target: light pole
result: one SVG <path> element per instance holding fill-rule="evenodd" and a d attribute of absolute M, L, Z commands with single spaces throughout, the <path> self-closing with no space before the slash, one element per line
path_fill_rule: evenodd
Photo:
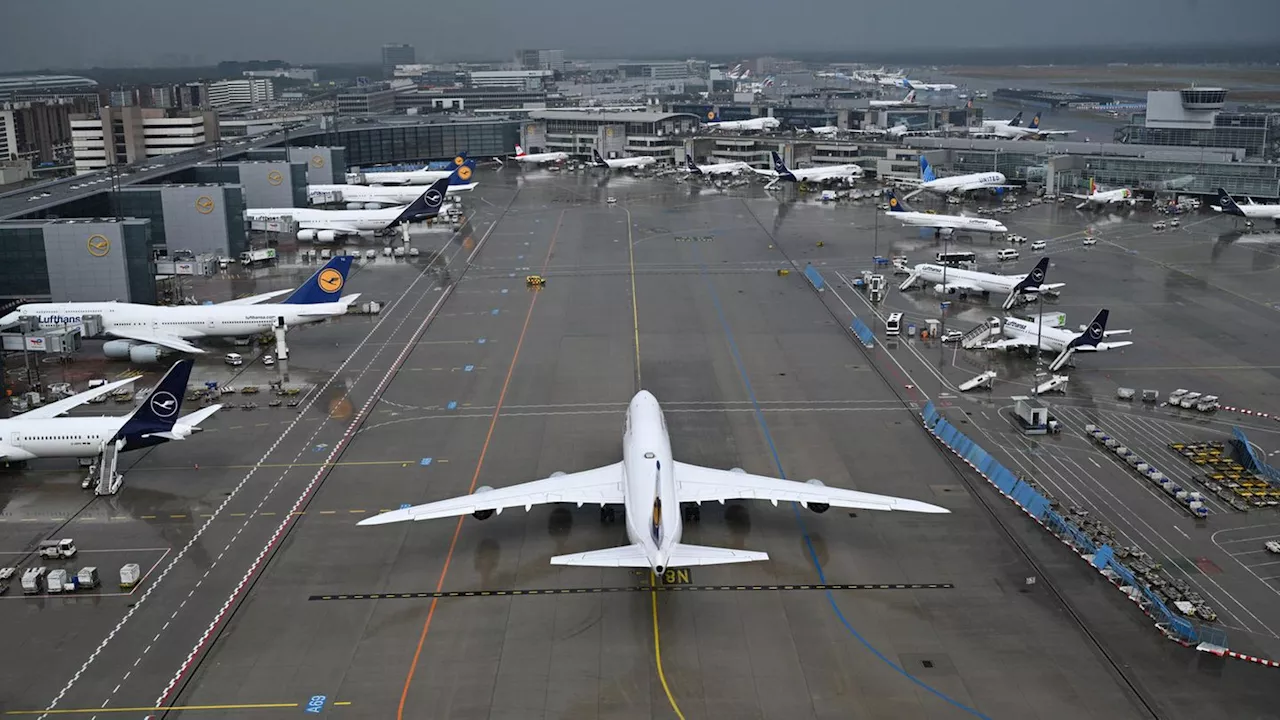
<path fill-rule="evenodd" d="M 1033 383 L 1033 396 L 1038 396 L 1038 388 L 1040 385 L 1040 373 L 1042 365 L 1042 347 L 1041 343 L 1043 322 L 1043 292 L 1037 292 L 1038 305 L 1037 328 L 1036 363 L 1036 368 Z"/>

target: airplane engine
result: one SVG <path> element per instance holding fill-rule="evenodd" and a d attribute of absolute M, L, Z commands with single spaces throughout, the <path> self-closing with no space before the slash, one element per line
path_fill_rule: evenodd
<path fill-rule="evenodd" d="M 365 204 L 357 202 L 349 202 L 345 204 L 345 209 L 350 210 L 360 210 L 365 208 Z"/>
<path fill-rule="evenodd" d="M 330 230 L 321 230 L 316 233 L 316 241 L 324 243 L 334 242 L 337 236 L 337 232 Z"/>
<path fill-rule="evenodd" d="M 807 508 L 813 512 L 819 514 L 824 513 L 830 508 L 830 504 L 820 503 L 808 503 Z M 825 487 L 824 483 L 817 479 L 810 479 L 805 481 L 807 484 L 819 487 Z"/>
<path fill-rule="evenodd" d="M 562 471 L 556 471 L 551 474 L 550 477 L 554 478 L 555 477 L 560 477 L 565 475 L 566 474 Z"/>
<path fill-rule="evenodd" d="M 130 349 L 135 343 L 129 340 L 112 340 L 104 343 L 103 348 L 104 355 L 109 358 L 118 359 L 128 358 Z"/>
<path fill-rule="evenodd" d="M 494 509 L 476 511 L 473 515 L 477 520 L 485 520 L 491 517 L 496 513 Z M 478 494 L 491 491 L 494 489 L 490 486 L 481 486 L 475 489 L 474 494 Z"/>
<path fill-rule="evenodd" d="M 364 203 L 363 206 L 364 209 L 373 210 L 377 210 L 382 208 L 385 206 L 381 203 Z"/>
<path fill-rule="evenodd" d="M 164 355 L 169 354 L 164 348 L 156 345 L 135 345 L 129 349 L 129 358 L 132 363 L 137 364 L 149 364 L 158 363 Z"/>
<path fill-rule="evenodd" d="M 933 287 L 935 292 L 940 295 L 952 295 L 957 294 L 958 288 L 941 284 L 937 284 Z"/>
<path fill-rule="evenodd" d="M 304 229 L 297 232 L 296 236 L 299 241 L 313 241 L 316 236 L 316 230 Z"/>
<path fill-rule="evenodd" d="M 739 467 L 738 467 L 731 468 L 730 472 L 741 473 L 745 473 L 745 470 Z"/>

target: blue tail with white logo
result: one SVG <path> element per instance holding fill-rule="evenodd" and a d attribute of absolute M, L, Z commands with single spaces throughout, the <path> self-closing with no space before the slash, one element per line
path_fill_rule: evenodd
<path fill-rule="evenodd" d="M 138 408 L 129 416 L 116 434 L 113 440 L 123 439 L 126 443 L 123 449 L 130 450 L 157 444 L 171 438 L 164 436 L 170 433 L 178 419 L 194 363 L 193 359 L 183 359 L 173 365 Z"/>
<path fill-rule="evenodd" d="M 796 177 L 787 167 L 779 154 L 775 151 L 771 151 L 774 169 L 779 178 L 792 181 L 796 181 Z"/>
<path fill-rule="evenodd" d="M 1218 206 L 1221 212 L 1238 216 L 1245 217 L 1244 212 L 1224 188 L 1219 187 L 1217 190 L 1218 198 Z"/>
<path fill-rule="evenodd" d="M 922 154 L 919 158 L 919 162 L 921 171 L 921 177 L 924 182 L 930 182 L 937 179 L 937 177 L 926 157 Z"/>
<path fill-rule="evenodd" d="M 420 196 L 407 206 L 391 221 L 387 224 L 386 229 L 405 223 L 412 223 L 436 217 L 443 206 L 447 191 L 455 176 L 470 178 L 470 174 L 465 163 L 447 177 L 439 179 L 434 183 Z"/>
<path fill-rule="evenodd" d="M 354 256 L 343 255 L 331 259 L 288 297 L 283 303 L 288 304 L 310 304 L 339 302 Z"/>
<path fill-rule="evenodd" d="M 701 170 L 696 163 L 692 154 L 693 153 L 685 153 L 685 161 L 687 170 L 691 173 L 698 174 L 702 174 Z"/>
<path fill-rule="evenodd" d="M 1016 127 L 1020 125 L 1024 112 L 1020 111 L 1009 121 L 1008 126 L 1012 127 Z"/>
<path fill-rule="evenodd" d="M 464 154 L 460 154 L 458 158 L 463 158 L 463 161 L 457 165 L 449 177 L 449 186 L 469 185 L 473 181 L 473 175 L 476 165 L 475 159 L 466 159 Z"/>

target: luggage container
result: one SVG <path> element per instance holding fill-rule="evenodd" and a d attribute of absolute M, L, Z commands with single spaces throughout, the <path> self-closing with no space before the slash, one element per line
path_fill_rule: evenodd
<path fill-rule="evenodd" d="M 121 567 L 120 572 L 120 580 L 119 587 L 123 590 L 133 589 L 141 578 L 140 567 L 137 563 L 130 563 Z"/>
<path fill-rule="evenodd" d="M 48 593 L 53 594 L 64 592 L 63 591 L 67 581 L 67 572 L 63 569 L 56 569 L 48 572 L 46 578 L 46 589 Z"/>
<path fill-rule="evenodd" d="M 41 583 L 46 572 L 46 568 L 42 566 L 36 566 L 25 569 L 21 581 L 22 589 L 24 594 L 38 594 L 41 590 Z"/>
<path fill-rule="evenodd" d="M 79 588 L 90 589 L 97 587 L 100 581 L 97 568 L 92 566 L 88 566 L 80 569 L 76 577 Z"/>
<path fill-rule="evenodd" d="M 1198 501 L 1192 501 L 1188 503 L 1188 509 L 1195 515 L 1200 518 L 1207 517 L 1208 511 L 1202 502 Z"/>

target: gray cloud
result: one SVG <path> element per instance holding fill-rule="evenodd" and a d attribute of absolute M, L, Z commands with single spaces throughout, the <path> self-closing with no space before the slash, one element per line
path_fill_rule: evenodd
<path fill-rule="evenodd" d="M 654 0 L 619 2 L 604 0 L 463 0 L 446 3 L 418 0 L 226 0 L 215 2 L 174 2 L 170 0 L 115 0 L 93 3 L 76 0 L 45 0 L 7 4 L 5 42 L 0 45 L 0 71 L 97 65 L 147 64 L 183 57 L 212 64 L 222 60 L 277 58 L 297 63 L 377 61 L 382 42 L 407 42 L 416 45 L 421 60 L 507 58 L 516 47 L 558 47 L 573 55 L 667 54 L 675 58 L 721 53 L 754 54 L 805 49 L 842 52 L 855 60 L 858 53 L 897 49 L 1034 47 L 1107 44 L 1129 46 L 1266 42 L 1273 40 L 1280 21 L 1280 4 L 1274 0 L 1226 0 L 1206 5 L 1194 0 L 1073 0 L 1069 2 L 913 0 L 909 3 L 861 0 L 702 0 Z"/>

